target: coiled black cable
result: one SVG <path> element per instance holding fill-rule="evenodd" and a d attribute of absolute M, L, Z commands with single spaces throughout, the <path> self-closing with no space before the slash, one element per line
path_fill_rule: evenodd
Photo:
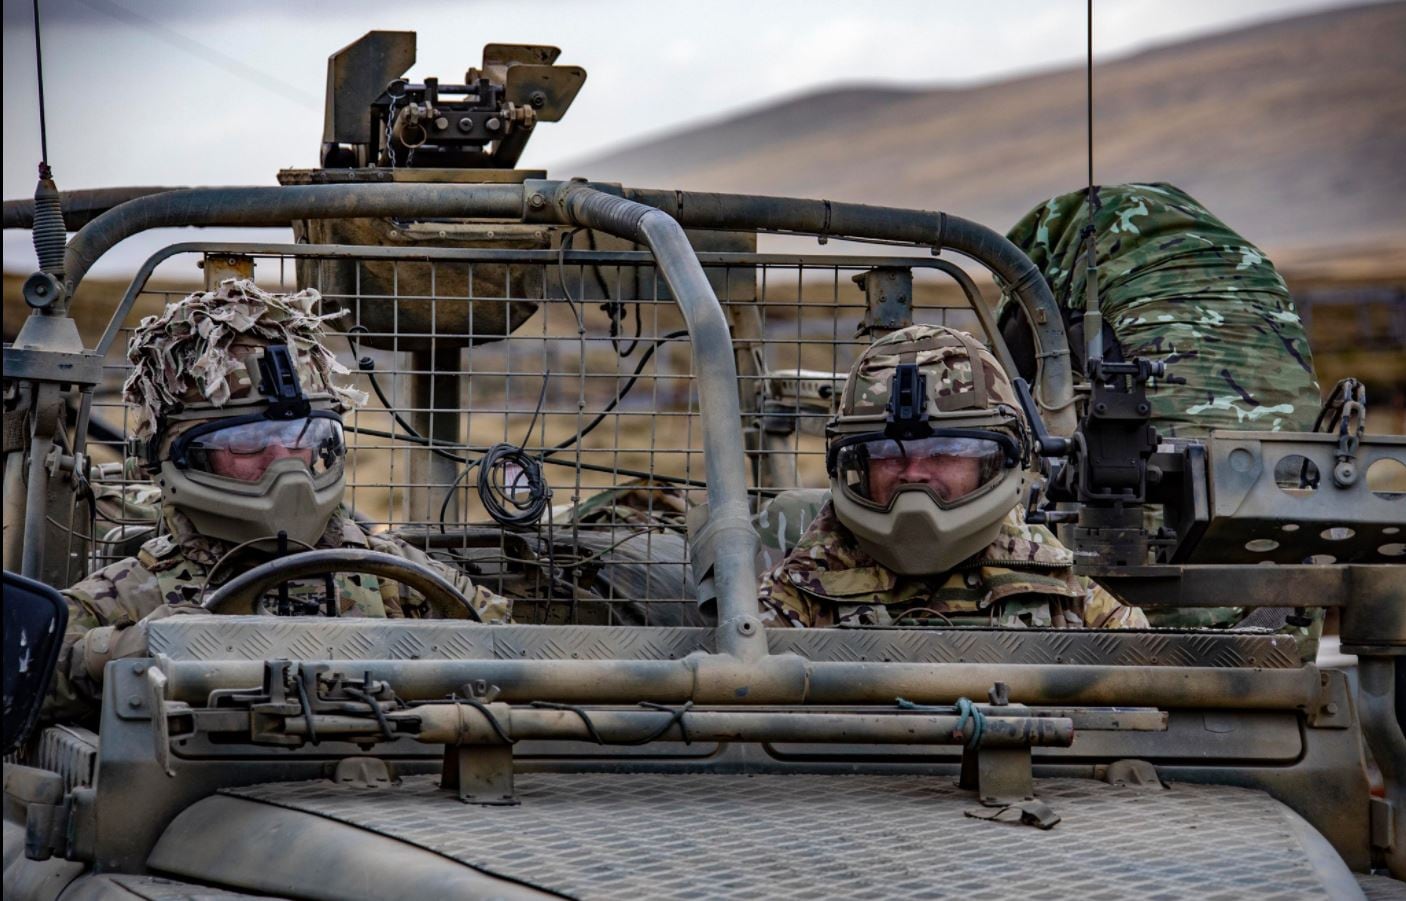
<path fill-rule="evenodd" d="M 535 524 L 545 512 L 551 493 L 543 476 L 540 461 L 516 445 L 500 443 L 492 446 L 478 463 L 479 472 L 477 486 L 478 495 L 488 514 L 499 524 L 507 526 L 521 526 Z"/>

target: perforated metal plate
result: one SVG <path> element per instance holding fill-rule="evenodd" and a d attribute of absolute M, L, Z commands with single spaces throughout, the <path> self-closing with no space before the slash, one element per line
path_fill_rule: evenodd
<path fill-rule="evenodd" d="M 305 618 L 182 616 L 151 622 L 147 638 L 151 652 L 179 660 L 305 659 L 677 659 L 695 651 L 714 651 L 712 629 L 675 627 L 488 626 L 442 621 L 333 620 Z M 768 640 L 773 653 L 793 652 L 818 661 L 1004 662 L 1026 664 L 1058 664 L 1291 668 L 1300 665 L 1292 637 L 1259 633 L 1115 632 L 1060 630 L 816 630 L 772 630 Z"/>
<path fill-rule="evenodd" d="M 437 777 L 411 777 L 397 788 L 353 790 L 326 782 L 268 785 L 226 790 L 230 794 L 328 817 L 434 850 L 479 869 L 574 897 L 842 898 L 847 897 L 1000 899 L 1011 898 L 1086 899 L 1175 898 L 1222 899 L 1301 899 L 1333 896 L 1310 861 L 1326 847 L 1315 834 L 1305 848 L 1302 821 L 1263 792 L 1229 787 L 1178 785 L 1169 790 L 1130 789 L 1087 780 L 1041 780 L 1036 791 L 1063 819 L 1052 831 L 967 818 L 976 798 L 941 778 L 864 776 L 678 776 L 522 774 L 516 778 L 521 807 L 466 806 L 436 787 Z M 1335 879 L 1352 879 L 1328 849 Z"/>

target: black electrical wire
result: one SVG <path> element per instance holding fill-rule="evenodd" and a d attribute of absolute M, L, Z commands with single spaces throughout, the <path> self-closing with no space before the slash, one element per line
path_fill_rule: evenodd
<path fill-rule="evenodd" d="M 384 712 L 377 701 L 371 697 L 368 693 L 349 686 L 343 686 L 343 691 L 349 696 L 367 704 L 377 721 L 382 733 L 382 737 L 387 741 L 393 741 L 396 736 Z"/>
<path fill-rule="evenodd" d="M 500 443 L 492 446 L 478 462 L 479 470 L 477 488 L 478 495 L 487 512 L 499 524 L 507 526 L 522 526 L 536 523 L 545 511 L 551 497 L 551 491 L 542 474 L 541 461 L 524 450 L 522 445 Z M 529 440 L 543 408 L 551 374 L 548 370 L 544 376 L 537 404 L 526 431 L 523 444 Z M 518 479 L 526 479 L 527 498 L 521 502 L 516 498 Z M 512 477 L 512 485 L 507 484 L 503 477 L 510 467 L 516 467 L 518 473 Z M 448 493 L 441 508 L 441 525 L 449 497 Z"/>
<path fill-rule="evenodd" d="M 691 488 L 707 488 L 707 483 L 697 480 L 651 473 L 641 470 L 571 461 L 559 461 L 544 457 L 542 462 L 554 465 L 569 466 L 587 471 L 626 476 L 643 479 L 652 479 L 657 482 Z M 386 431 L 362 426 L 343 426 L 346 432 L 378 438 L 408 441 L 428 446 L 429 440 L 417 435 L 394 434 Z M 753 488 L 754 492 L 777 494 L 787 489 L 781 488 Z"/>
<path fill-rule="evenodd" d="M 475 699 L 466 697 L 458 698 L 452 696 L 450 701 L 472 707 L 483 715 L 494 732 L 503 743 L 509 745 L 517 744 L 517 740 L 510 737 L 500 722 L 492 712 L 487 705 Z"/>
<path fill-rule="evenodd" d="M 599 745 L 608 744 L 597 730 L 593 722 L 585 710 L 580 707 L 574 705 L 544 701 L 532 701 L 529 706 L 541 709 L 560 710 L 575 713 L 582 721 L 592 741 Z"/>
<path fill-rule="evenodd" d="M 313 710 L 305 687 L 300 674 L 293 679 L 295 691 L 306 723 L 309 742 L 314 746 L 318 745 L 319 741 L 315 727 Z"/>
<path fill-rule="evenodd" d="M 668 333 L 650 345 L 641 357 L 628 381 L 609 403 L 584 427 L 575 435 L 559 443 L 542 455 L 544 459 L 573 446 L 603 422 L 608 415 L 614 410 L 634 386 L 646 365 L 661 344 L 689 335 L 686 329 Z"/>
<path fill-rule="evenodd" d="M 375 361 L 369 356 L 361 356 L 359 349 L 350 334 L 360 331 L 367 331 L 366 327 L 358 325 L 353 327 L 345 336 L 357 363 L 358 369 L 366 373 L 373 391 L 393 420 L 418 443 L 426 447 L 434 454 L 461 464 L 468 463 L 467 459 L 438 447 L 433 440 L 423 436 L 399 414 L 381 387 L 375 372 Z"/>

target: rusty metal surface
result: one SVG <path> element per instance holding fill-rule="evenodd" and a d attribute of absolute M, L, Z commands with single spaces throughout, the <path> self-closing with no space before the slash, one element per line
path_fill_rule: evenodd
<path fill-rule="evenodd" d="M 696 651 L 713 651 L 712 629 L 697 627 L 566 627 L 505 625 L 486 627 L 441 621 L 346 621 L 290 617 L 182 616 L 152 622 L 147 633 L 150 651 L 174 660 L 355 659 L 413 660 L 417 659 L 676 660 Z M 814 661 L 1050 664 L 1294 668 L 1300 664 L 1292 637 L 1254 633 L 1147 632 L 857 629 L 853 630 L 771 630 L 768 635 L 771 653 L 795 653 Z"/>
<path fill-rule="evenodd" d="M 989 898 L 1061 896 L 1094 899 L 1198 897 L 1203 899 L 1335 897 L 1325 879 L 1348 876 L 1341 864 L 1315 869 L 1313 857 L 1323 851 L 1321 837 L 1304 835 L 1298 818 L 1263 792 L 1228 787 L 1177 785 L 1166 791 L 1117 787 L 1089 780 L 1039 780 L 1036 793 L 1063 818 L 1050 832 L 965 817 L 976 806 L 975 797 L 943 778 L 860 776 L 687 776 L 519 774 L 520 807 L 465 806 L 437 787 L 437 777 L 409 777 L 398 789 L 356 790 L 324 782 L 267 785 L 225 790 L 227 794 L 319 815 L 419 845 L 487 872 L 576 897 L 934 897 Z"/>

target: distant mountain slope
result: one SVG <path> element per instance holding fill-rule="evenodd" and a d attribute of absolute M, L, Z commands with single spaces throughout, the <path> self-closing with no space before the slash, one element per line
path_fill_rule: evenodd
<path fill-rule="evenodd" d="M 1095 69 L 1096 166 L 1098 181 L 1163 180 L 1184 188 L 1253 240 L 1273 249 L 1369 241 L 1406 248 L 1406 3 L 1350 8 L 1280 21 L 1146 51 Z M 1004 229 L 1043 198 L 1079 187 L 1086 177 L 1083 70 L 1072 68 L 971 88 L 952 90 L 857 88 L 808 95 L 558 168 L 556 172 L 651 186 L 794 195 L 950 210 Z"/>

